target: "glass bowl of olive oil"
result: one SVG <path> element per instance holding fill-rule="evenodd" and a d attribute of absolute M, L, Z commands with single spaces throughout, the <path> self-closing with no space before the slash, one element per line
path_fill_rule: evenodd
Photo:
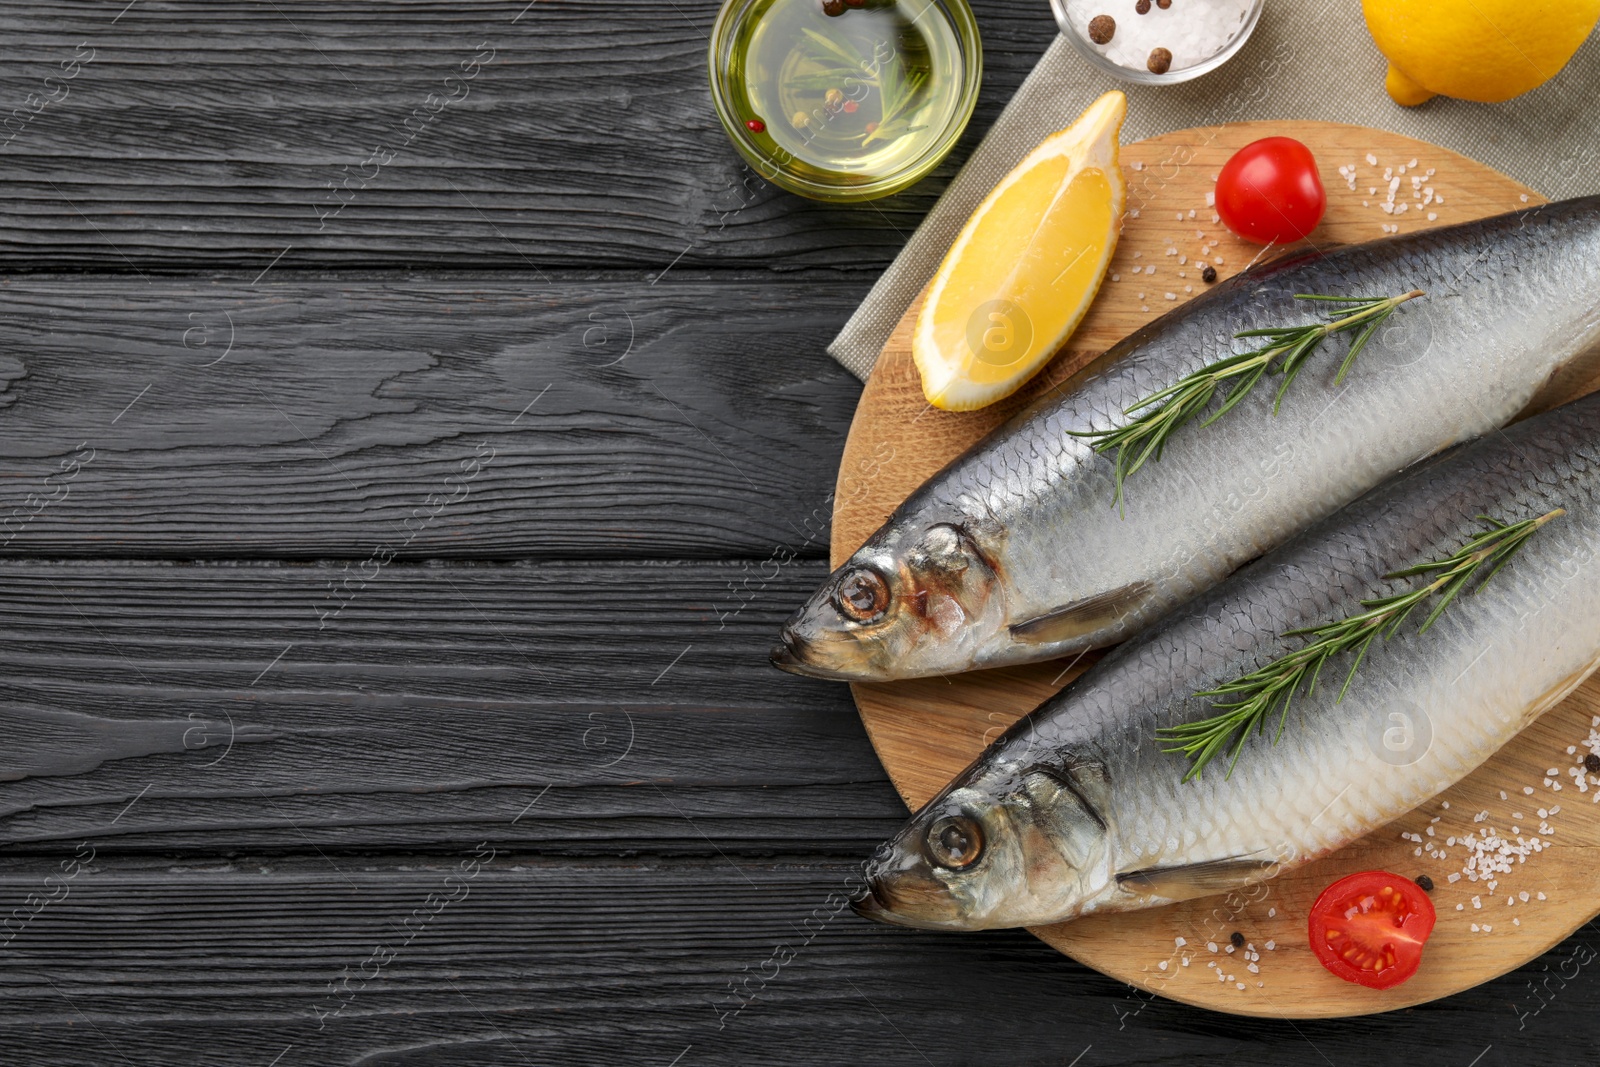
<path fill-rule="evenodd" d="M 788 191 L 826 201 L 857 201 L 888 195 L 911 185 L 931 171 L 952 148 L 971 117 L 981 79 L 981 48 L 976 22 L 965 0 L 726 0 L 710 37 L 710 80 L 719 118 L 737 150 L 763 178 Z"/>

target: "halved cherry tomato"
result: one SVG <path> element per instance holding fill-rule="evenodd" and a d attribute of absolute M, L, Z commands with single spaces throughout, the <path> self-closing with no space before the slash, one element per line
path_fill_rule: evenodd
<path fill-rule="evenodd" d="M 1304 238 L 1316 228 L 1326 209 L 1326 197 L 1312 152 L 1301 142 L 1279 135 L 1251 142 L 1232 156 L 1219 173 L 1215 193 L 1215 208 L 1225 225 L 1238 236 L 1257 243 L 1290 242 Z"/>
<path fill-rule="evenodd" d="M 1412 880 L 1384 871 L 1368 871 L 1344 877 L 1324 890 L 1312 908 L 1309 924 L 1311 949 L 1326 968 L 1342 979 L 1376 989 L 1387 989 L 1403 983 L 1417 972 L 1424 946 L 1436 922 L 1436 912 L 1426 893 Z"/>

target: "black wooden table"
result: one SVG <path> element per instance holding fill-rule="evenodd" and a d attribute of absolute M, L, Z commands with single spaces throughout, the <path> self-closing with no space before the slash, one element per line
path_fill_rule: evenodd
<path fill-rule="evenodd" d="M 0 338 L 0 652 L 0 911 L 0 1062 L 96 1064 L 803 1064 L 1584 1063 L 1600 1058 L 1593 926 L 1529 967 L 1447 1002 L 1350 1024 L 1238 1020 L 1149 999 L 1014 932 L 953 936 L 881 928 L 850 916 L 839 895 L 853 867 L 905 813 L 872 754 L 845 689 L 774 672 L 764 656 L 780 619 L 825 573 L 828 493 L 859 386 L 822 351 L 1052 36 L 1043 0 L 980 0 L 987 82 L 973 127 L 952 160 L 911 192 L 870 205 L 827 207 L 775 192 L 739 164 L 712 116 L 703 65 L 713 0 L 323 2 L 12 1 L 0 9 Z"/>

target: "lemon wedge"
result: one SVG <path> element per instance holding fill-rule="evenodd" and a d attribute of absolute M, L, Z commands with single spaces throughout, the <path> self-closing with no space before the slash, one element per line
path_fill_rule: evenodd
<path fill-rule="evenodd" d="M 952 411 L 979 409 L 1012 393 L 1034 375 L 1071 335 L 1094 299 L 1116 246 L 1127 189 L 1118 164 L 1118 136 L 1126 111 L 1126 97 L 1112 90 L 1093 103 L 1071 127 L 1050 136 L 997 185 L 962 228 L 930 284 L 914 328 L 912 348 L 926 398 L 935 407 Z"/>

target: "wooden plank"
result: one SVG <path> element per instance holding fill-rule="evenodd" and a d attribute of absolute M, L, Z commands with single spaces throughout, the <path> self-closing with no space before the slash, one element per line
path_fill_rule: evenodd
<path fill-rule="evenodd" d="M 839 909 L 837 892 L 852 879 L 848 865 L 836 864 L 550 864 L 461 838 L 438 856 L 389 859 L 298 857 L 134 866 L 96 857 L 64 880 L 59 864 L 11 865 L 0 881 L 0 902 L 10 911 L 32 894 L 59 898 L 14 922 L 0 975 L 0 1045 L 30 1062 L 78 1064 L 197 1062 L 240 1065 L 641 1064 L 683 1067 L 753 1063 L 1082 1064 L 1185 1064 L 1204 1046 L 1209 1063 L 1584 1063 L 1597 1038 L 1595 928 L 1514 974 L 1433 1006 L 1354 1022 L 1229 1021 L 1181 1004 L 1154 1001 L 1056 955 L 1018 930 L 957 935 L 880 928 Z"/>
<path fill-rule="evenodd" d="M 888 263 L 1056 31 L 1046 9 L 1025 0 L 981 4 L 977 14 L 985 41 L 985 84 L 970 135 L 935 175 L 904 194 L 869 205 L 826 206 L 776 191 L 743 166 L 716 121 L 706 83 L 706 48 L 717 0 L 620 0 L 600 6 L 567 0 L 368 4 L 347 0 L 289 0 L 263 5 L 132 5 L 85 5 L 59 0 L 25 0 L 0 9 L 8 62 L 0 72 L 0 102 L 22 110 L 0 137 L 9 208 L 0 222 L 0 269 L 188 270 L 200 264 L 259 271 L 281 253 L 280 266 L 405 266 L 425 268 L 628 267 L 655 273 L 676 266 L 828 266 L 875 272 Z"/>
<path fill-rule="evenodd" d="M 888 821 L 905 814 L 867 746 L 844 687 L 783 675 L 765 661 L 779 622 L 823 576 L 820 561 L 756 566 L 740 562 L 386 566 L 365 583 L 357 566 L 12 562 L 0 567 L 0 734 L 0 845 L 33 849 L 94 834 L 106 849 L 141 850 L 427 847 L 436 841 L 493 832 L 503 844 L 561 852 L 770 852 L 866 855 Z"/>
<path fill-rule="evenodd" d="M 769 278 L 708 281 L 669 277 L 659 284 L 498 276 L 447 281 L 306 279 L 222 280 L 10 277 L 0 289 L 0 556 L 362 557 L 382 544 L 399 558 L 601 556 L 766 558 L 778 545 L 811 557 L 823 554 L 829 520 L 826 500 L 859 383 L 820 352 L 860 296 L 856 284 Z"/>
<path fill-rule="evenodd" d="M 1591 682 L 1435 800 L 1316 861 L 1287 870 L 1254 890 L 1198 899 L 1167 907 L 1094 916 L 1036 929 L 1039 936 L 1073 957 L 1159 994 L 1225 1012 L 1302 1018 L 1384 1011 L 1458 992 L 1537 955 L 1595 916 L 1600 823 L 1590 803 L 1573 804 L 1556 831 L 1561 845 L 1528 862 L 1495 893 L 1465 881 L 1445 883 L 1455 864 L 1429 865 L 1440 915 L 1422 971 L 1403 987 L 1381 993 L 1337 980 L 1302 946 L 1305 917 L 1321 889 L 1347 874 L 1374 869 L 1420 873 L 1404 832 L 1418 835 L 1444 807 L 1515 825 L 1514 809 L 1559 808 L 1561 797 L 1542 791 L 1536 804 L 1502 803 L 1502 791 L 1539 782 L 1550 766 L 1571 766 L 1566 747 L 1582 741 L 1600 704 L 1600 687 Z M 1095 305 L 1066 347 L 1038 377 L 1006 402 L 974 413 L 928 412 L 912 357 L 910 339 L 917 307 L 910 308 L 887 344 L 857 411 L 840 474 L 834 560 L 842 563 L 918 483 L 1000 424 L 1010 412 L 1058 385 L 1120 339 L 1206 288 L 1194 266 L 1206 237 L 1218 242 L 1212 260 L 1223 278 L 1238 271 L 1260 250 L 1209 221 L 1205 200 L 1217 169 L 1246 143 L 1269 134 L 1289 133 L 1310 146 L 1322 164 L 1329 211 L 1307 245 L 1350 244 L 1376 238 L 1382 225 L 1409 231 L 1467 221 L 1543 202 L 1532 190 L 1479 163 L 1432 145 L 1385 131 L 1321 122 L 1274 122 L 1182 130 L 1123 147 L 1121 158 L 1136 216 L 1130 215 Z M 1071 680 L 1058 662 L 939 679 L 854 687 L 867 729 L 902 795 L 919 807 L 970 762 L 996 734 Z M 1441 171 L 1429 181 L 1446 200 L 1423 216 L 1418 198 L 1400 197 L 1412 210 L 1384 215 L 1360 188 L 1349 188 L 1334 168 L 1370 152 Z M 1295 946 L 1270 958 L 1260 973 L 1217 982 L 1207 952 L 1174 952 L 1175 938 L 1197 945 L 1215 940 L 1218 908 L 1257 942 Z M 1510 890 L 1540 893 L 1535 913 L 1479 925 L 1479 894 L 1496 903 Z M 1439 836 L 1467 833 L 1473 824 L 1446 811 Z M 1177 958 L 1198 954 L 1200 966 L 1179 967 Z M 1369 165 L 1359 183 L 1378 180 L 1376 167 Z M 1139 281 L 1140 260 L 1157 279 Z M 1592 373 L 1576 392 L 1594 388 Z"/>

